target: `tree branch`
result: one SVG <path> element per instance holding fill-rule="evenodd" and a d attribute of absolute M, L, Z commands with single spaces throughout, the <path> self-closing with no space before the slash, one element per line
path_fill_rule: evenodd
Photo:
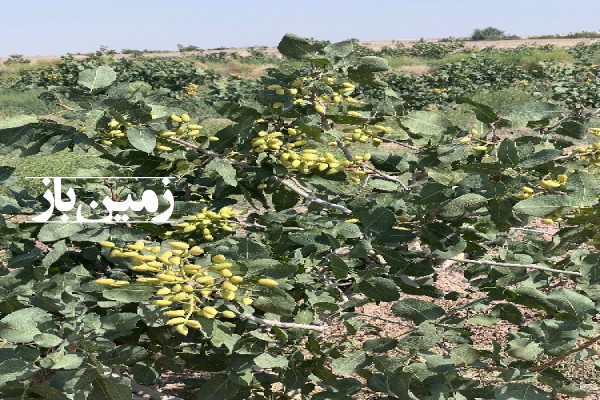
<path fill-rule="evenodd" d="M 553 366 L 562 361 L 571 355 L 579 352 L 591 346 L 600 340 L 600 335 L 596 335 L 598 336 L 593 337 L 581 345 L 570 351 L 562 355 L 552 359 L 542 364 L 535 367 L 528 369 L 532 372 L 536 372 Z"/>
<path fill-rule="evenodd" d="M 246 223 L 238 221 L 239 224 L 244 227 L 254 227 L 262 229 L 267 229 L 268 227 L 257 223 L 257 222 L 250 223 Z M 282 227 L 283 232 L 290 232 L 305 231 L 305 229 L 300 227 Z"/>
<path fill-rule="evenodd" d="M 283 322 L 270 320 L 266 320 L 249 314 L 245 314 L 241 317 L 256 323 L 262 325 L 274 327 L 273 326 L 284 328 L 294 328 L 310 330 L 323 332 L 327 329 L 325 327 L 313 325 L 294 323 Z"/>
<path fill-rule="evenodd" d="M 515 268 L 533 269 L 548 272 L 559 273 L 567 275 L 578 276 L 584 276 L 579 272 L 567 271 L 555 269 L 544 267 L 534 264 L 528 264 L 506 263 L 492 261 L 486 260 L 476 260 L 457 258 L 450 258 L 450 260 L 460 263 L 466 263 L 482 265 L 486 265 L 502 267 Z"/>
<path fill-rule="evenodd" d="M 383 141 L 396 144 L 414 151 L 420 151 L 420 148 L 406 144 L 383 136 L 378 137 Z"/>
<path fill-rule="evenodd" d="M 182 398 L 175 396 L 169 395 L 149 387 L 137 383 L 132 380 L 131 382 L 131 386 L 133 394 L 132 399 L 137 400 L 137 399 L 152 400 L 183 400 Z M 116 378 L 122 378 L 122 375 L 115 373 L 111 373 L 111 377 Z"/>
<path fill-rule="evenodd" d="M 403 189 L 408 190 L 408 188 L 403 182 L 396 178 L 390 175 L 385 174 L 374 168 L 368 166 L 362 166 L 369 171 L 374 173 L 375 174 L 374 178 L 378 178 L 396 183 L 402 187 Z"/>
<path fill-rule="evenodd" d="M 288 188 L 292 191 L 300 196 L 305 198 L 311 202 L 318 204 L 325 208 L 338 210 L 346 214 L 350 214 L 353 212 L 351 210 L 341 205 L 340 205 L 326 201 L 318 197 L 313 193 L 308 191 L 303 188 L 298 187 L 287 181 L 275 175 L 271 175 L 269 179 L 284 186 Z"/>
<path fill-rule="evenodd" d="M 395 324 L 409 328 L 414 329 L 415 327 L 414 325 L 406 323 L 396 320 L 379 316 L 360 312 L 353 312 L 355 315 L 375 319 Z"/>

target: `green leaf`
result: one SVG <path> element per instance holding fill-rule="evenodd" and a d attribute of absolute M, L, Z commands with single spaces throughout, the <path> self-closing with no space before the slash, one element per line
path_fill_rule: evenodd
<path fill-rule="evenodd" d="M 240 386 L 236 384 L 225 375 L 220 374 L 209 379 L 198 389 L 198 394 L 196 398 L 198 400 L 228 400 L 235 399 L 240 389 Z"/>
<path fill-rule="evenodd" d="M 150 299 L 154 293 L 155 290 L 149 285 L 130 285 L 122 287 L 116 288 L 107 288 L 103 290 L 103 296 L 107 299 L 117 301 L 123 303 L 138 303 Z"/>
<path fill-rule="evenodd" d="M 332 372 L 338 375 L 349 375 L 359 371 L 361 367 L 365 366 L 367 361 L 367 354 L 363 351 L 353 351 L 333 360 L 331 363 Z"/>
<path fill-rule="evenodd" d="M 332 271 L 336 279 L 343 279 L 347 277 L 350 269 L 347 263 L 339 256 L 335 254 L 329 254 L 328 258 L 332 268 Z"/>
<path fill-rule="evenodd" d="M 272 201 L 276 211 L 283 211 L 294 207 L 298 203 L 299 199 L 298 195 L 287 189 L 283 187 L 279 187 L 272 195 Z"/>
<path fill-rule="evenodd" d="M 466 321 L 472 324 L 487 327 L 493 326 L 493 325 L 497 324 L 498 320 L 497 318 L 492 317 L 484 315 L 478 315 L 471 317 Z"/>
<path fill-rule="evenodd" d="M 269 272 L 277 270 L 281 266 L 281 262 L 277 260 L 273 259 L 266 259 L 258 258 L 260 259 L 250 260 L 247 264 L 247 271 L 246 275 L 249 277 L 254 276 L 263 276 L 261 275 L 271 276 Z"/>
<path fill-rule="evenodd" d="M 153 367 L 142 362 L 137 362 L 132 368 L 133 379 L 137 382 L 143 384 L 152 384 L 158 379 L 160 375 L 158 371 Z"/>
<path fill-rule="evenodd" d="M 70 397 L 69 397 L 57 389 L 53 387 L 48 384 L 34 382 L 29 384 L 28 387 L 31 391 L 39 396 L 44 399 L 49 400 L 70 400 Z"/>
<path fill-rule="evenodd" d="M 67 252 L 67 248 L 65 240 L 60 240 L 62 241 L 57 242 L 52 246 L 53 250 L 48 253 L 43 259 L 42 264 L 45 267 L 49 267 L 57 261 L 63 255 Z"/>
<path fill-rule="evenodd" d="M 393 212 L 388 209 L 384 207 L 377 207 L 367 212 L 360 214 L 358 217 L 365 228 L 367 230 L 375 232 L 382 232 L 392 228 L 395 222 L 395 216 Z"/>
<path fill-rule="evenodd" d="M 295 302 L 293 298 L 283 290 L 276 287 L 264 289 L 260 292 L 260 296 L 254 301 L 253 306 L 258 309 L 263 311 L 286 316 L 291 314 L 295 306 Z"/>
<path fill-rule="evenodd" d="M 215 347 L 221 347 L 223 344 L 230 351 L 232 351 L 236 344 L 241 338 L 241 336 L 234 334 L 232 330 L 228 327 L 221 323 L 217 323 L 214 330 L 212 335 L 211 342 Z"/>
<path fill-rule="evenodd" d="M 133 147 L 141 151 L 148 153 L 152 153 L 156 146 L 157 138 L 153 131 L 147 128 L 131 127 L 127 129 L 127 138 Z"/>
<path fill-rule="evenodd" d="M 515 358 L 527 361 L 533 361 L 537 360 L 539 356 L 543 353 L 543 350 L 539 343 L 537 343 L 532 340 L 528 338 L 519 338 L 508 342 L 508 355 Z"/>
<path fill-rule="evenodd" d="M 583 258 L 581 264 L 587 268 L 589 272 L 583 274 L 589 276 L 590 284 L 600 284 L 600 254 L 589 254 Z"/>
<path fill-rule="evenodd" d="M 515 165 L 519 163 L 520 159 L 517 149 L 516 143 L 512 140 L 507 138 L 502 141 L 498 147 L 497 152 L 499 161 L 504 164 Z"/>
<path fill-rule="evenodd" d="M 545 149 L 538 151 L 527 157 L 518 164 L 519 167 L 528 169 L 537 167 L 544 164 L 549 163 L 555 160 L 559 157 L 563 156 L 563 152 L 561 150 L 553 149 Z"/>
<path fill-rule="evenodd" d="M 494 110 L 489 106 L 483 103 L 477 102 L 467 97 L 461 96 L 457 98 L 457 103 L 466 103 L 470 105 L 475 113 L 477 120 L 482 122 L 486 124 L 492 124 L 500 119 Z"/>
<path fill-rule="evenodd" d="M 560 209 L 569 205 L 569 199 L 567 196 L 559 195 L 554 195 L 542 195 L 523 200 L 514 205 L 513 209 L 517 212 L 536 217 L 542 217 L 551 214 Z"/>
<path fill-rule="evenodd" d="M 32 123 L 38 122 L 37 116 L 33 115 L 18 115 L 6 118 L 0 119 L 0 129 L 16 128 Z"/>
<path fill-rule="evenodd" d="M 414 111 L 405 116 L 402 120 L 402 124 L 413 133 L 425 136 L 442 136 L 452 125 L 452 123 L 442 115 L 437 113 L 425 111 Z"/>
<path fill-rule="evenodd" d="M 521 325 L 524 319 L 522 314 L 520 310 L 515 306 L 509 303 L 502 303 L 494 306 L 492 310 L 492 316 L 505 320 L 513 324 L 517 325 Z"/>
<path fill-rule="evenodd" d="M 117 76 L 116 72 L 112 68 L 108 66 L 103 66 L 98 67 L 94 69 L 87 69 L 80 72 L 78 82 L 79 85 L 87 88 L 91 91 L 94 91 L 98 89 L 103 89 L 109 86 L 116 80 Z"/>
<path fill-rule="evenodd" d="M 288 33 L 287 32 L 278 45 L 278 49 L 281 54 L 292 59 L 302 59 L 308 56 L 323 50 L 324 46 L 323 44 L 315 41 L 300 37 L 294 34 Z"/>
<path fill-rule="evenodd" d="M 62 342 L 62 338 L 53 334 L 47 333 L 41 333 L 33 337 L 33 341 L 40 347 L 50 348 L 58 346 Z"/>
<path fill-rule="evenodd" d="M 236 173 L 237 175 L 235 168 L 227 161 L 222 159 L 216 158 L 211 161 L 206 167 L 206 171 L 215 171 L 218 175 L 222 177 L 225 183 L 230 186 L 237 186 Z"/>
<path fill-rule="evenodd" d="M 273 368 L 284 368 L 284 369 L 288 367 L 288 359 L 283 356 L 274 356 L 267 353 L 264 353 L 254 358 L 254 362 L 257 367 L 262 368 L 268 369 Z"/>
<path fill-rule="evenodd" d="M 495 400 L 547 400 L 550 398 L 548 394 L 536 388 L 533 384 L 519 383 L 510 383 L 495 390 Z"/>
<path fill-rule="evenodd" d="M 65 224 L 53 223 L 49 224 L 43 225 L 38 234 L 38 239 L 43 242 L 51 242 L 55 241 L 72 236 L 85 228 L 85 224 L 77 224 L 73 223 Z"/>
<path fill-rule="evenodd" d="M 330 57 L 336 59 L 340 59 L 345 57 L 352 53 L 354 49 L 354 41 L 350 40 L 346 40 L 341 42 L 333 43 L 328 45 L 323 48 L 323 53 Z"/>
<path fill-rule="evenodd" d="M 596 175 L 586 171 L 577 171 L 569 176 L 566 185 L 566 190 L 569 194 L 569 206 L 579 208 L 590 207 L 598 204 L 598 195 L 600 195 L 600 184 Z"/>
<path fill-rule="evenodd" d="M 571 120 L 564 120 L 556 130 L 556 133 L 565 136 L 577 139 L 583 139 L 587 136 L 588 128 L 588 124 L 583 124 L 577 121 Z"/>
<path fill-rule="evenodd" d="M 584 320 L 594 315 L 597 311 L 593 300 L 588 297 L 569 289 L 561 288 L 551 292 L 547 297 L 548 301 L 574 317 L 579 320 Z"/>
<path fill-rule="evenodd" d="M 432 204 L 438 204 L 447 198 L 445 192 L 448 188 L 448 187 L 439 183 L 435 182 L 426 183 L 422 188 L 419 194 L 419 198 L 417 204 L 427 205 Z"/>
<path fill-rule="evenodd" d="M 541 102 L 527 102 L 529 103 L 522 104 L 512 108 L 506 117 L 507 120 L 511 122 L 511 126 L 513 129 L 518 128 L 525 128 L 529 122 L 535 122 L 558 117 L 563 113 L 568 111 L 565 108 L 551 103 Z"/>
<path fill-rule="evenodd" d="M 458 366 L 465 365 L 469 365 L 474 363 L 479 360 L 480 356 L 479 351 L 473 348 L 472 346 L 464 344 L 456 347 L 451 351 L 450 356 L 453 363 Z"/>
<path fill-rule="evenodd" d="M 362 233 L 359 227 L 355 224 L 344 222 L 340 222 L 334 227 L 333 232 L 334 236 L 340 236 L 345 239 L 353 239 L 362 237 Z"/>
<path fill-rule="evenodd" d="M 482 207 L 487 203 L 487 199 L 479 194 L 471 193 L 467 193 L 456 198 L 452 200 L 447 204 L 443 207 L 439 215 L 446 218 L 455 218 L 464 215 L 469 212 L 476 210 Z"/>
<path fill-rule="evenodd" d="M 35 336 L 42 333 L 38 328 L 38 324 L 52 320 L 51 319 L 51 315 L 45 311 L 39 308 L 25 308 L 11 313 L 0 319 L 0 337 L 11 342 L 18 343 L 25 343 L 33 341 Z"/>
<path fill-rule="evenodd" d="M 93 388 L 87 400 L 105 400 L 109 399 L 114 400 L 132 400 L 132 395 L 131 382 L 129 379 L 122 377 L 117 378 L 111 377 L 107 377 L 103 375 L 99 375 L 93 382 Z"/>
<path fill-rule="evenodd" d="M 418 299 L 411 298 L 407 298 L 393 304 L 392 311 L 396 316 L 407 319 L 419 324 L 427 320 L 435 320 L 445 315 L 444 309 L 430 302 Z"/>
<path fill-rule="evenodd" d="M 358 286 L 360 291 L 368 297 L 375 300 L 388 302 L 398 300 L 400 296 L 398 289 L 393 281 L 389 279 L 381 277 L 373 277 L 360 281 Z"/>
<path fill-rule="evenodd" d="M 33 366 L 29 363 L 20 359 L 7 359 L 3 360 L 0 360 L 0 386 L 5 384 L 9 382 L 15 381 L 20 379 L 24 379 L 32 374 L 38 368 L 32 368 Z"/>
<path fill-rule="evenodd" d="M 373 56 L 368 56 L 360 58 L 355 66 L 348 68 L 348 77 L 353 81 L 367 85 L 373 84 L 376 78 L 375 73 L 387 71 L 389 68 L 388 61 L 384 58 Z"/>
<path fill-rule="evenodd" d="M 63 350 L 50 354 L 47 358 L 53 362 L 50 368 L 58 370 L 59 369 L 75 369 L 79 368 L 84 360 L 83 356 L 78 354 L 65 354 Z"/>
<path fill-rule="evenodd" d="M 363 344 L 363 350 L 369 352 L 384 353 L 395 349 L 398 343 L 395 339 L 387 337 L 381 337 L 381 338 L 366 340 Z"/>
<path fill-rule="evenodd" d="M 397 183 L 380 179 L 372 179 L 368 181 L 368 186 L 374 189 L 386 192 L 394 192 L 398 190 L 399 186 Z M 376 178 L 376 176 L 373 177 Z"/>

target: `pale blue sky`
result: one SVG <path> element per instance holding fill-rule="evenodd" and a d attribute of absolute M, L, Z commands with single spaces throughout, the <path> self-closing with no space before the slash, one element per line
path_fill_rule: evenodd
<path fill-rule="evenodd" d="M 497 27 L 510 34 L 525 35 L 575 32 L 585 30 L 600 31 L 600 0 L 505 0 L 499 1 L 477 0 L 353 0 L 331 1 L 305 0 L 301 1 L 267 0 L 213 0 L 209 1 L 175 0 L 168 1 L 142 0 L 0 0 L 0 57 L 15 53 L 29 55 L 62 55 L 68 53 L 96 51 L 102 44 L 119 51 L 124 48 L 175 50 L 177 44 L 191 44 L 204 48 L 262 45 L 276 45 L 285 32 L 291 32 L 304 36 L 335 41 L 351 38 L 365 40 L 390 39 L 412 39 L 469 36 L 474 28 Z"/>

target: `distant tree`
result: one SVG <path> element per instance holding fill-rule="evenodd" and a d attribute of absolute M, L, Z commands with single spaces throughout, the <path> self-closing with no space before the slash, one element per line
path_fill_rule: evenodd
<path fill-rule="evenodd" d="M 504 31 L 494 27 L 488 27 L 483 29 L 475 29 L 471 35 L 471 39 L 476 41 L 483 40 L 494 40 L 503 39 L 507 37 Z"/>
<path fill-rule="evenodd" d="M 31 63 L 31 61 L 20 54 L 11 54 L 8 59 L 4 62 L 5 65 L 18 64 L 26 64 Z"/>
<path fill-rule="evenodd" d="M 185 46 L 181 44 L 177 44 L 178 51 L 181 52 L 188 52 L 201 51 L 203 50 L 199 47 L 194 45 L 187 45 Z"/>

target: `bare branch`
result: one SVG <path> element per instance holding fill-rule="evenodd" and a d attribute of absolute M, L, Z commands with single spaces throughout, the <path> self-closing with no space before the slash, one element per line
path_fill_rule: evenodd
<path fill-rule="evenodd" d="M 393 176 L 385 174 L 374 168 L 366 165 L 362 167 L 366 169 L 370 172 L 372 172 L 375 174 L 374 178 L 378 178 L 396 183 L 402 187 L 403 189 L 408 190 L 408 187 L 401 181 Z"/>
<path fill-rule="evenodd" d="M 337 140 L 337 145 L 340 150 L 342 150 L 343 153 L 345 157 L 348 161 L 353 161 L 353 157 L 349 150 L 343 143 L 341 140 Z"/>
<path fill-rule="evenodd" d="M 326 331 L 326 327 L 313 325 L 294 323 L 283 322 L 270 320 L 266 320 L 249 314 L 246 314 L 241 317 L 251 321 L 263 325 L 270 326 L 274 326 L 284 328 L 293 328 L 310 330 L 322 332 Z"/>
<path fill-rule="evenodd" d="M 250 223 L 246 223 L 238 221 L 239 224 L 244 227 L 254 227 L 262 229 L 267 229 L 268 227 L 257 223 L 257 222 Z M 286 232 L 305 231 L 305 229 L 300 227 L 282 227 L 282 231 Z"/>
<path fill-rule="evenodd" d="M 449 260 L 455 261 L 459 263 L 466 263 L 482 265 L 486 265 L 511 268 L 521 268 L 528 269 L 539 270 L 547 272 L 559 273 L 567 275 L 578 276 L 583 276 L 580 272 L 568 271 L 561 270 L 544 267 L 540 266 L 536 264 L 528 264 L 506 263 L 492 261 L 486 260 L 474 260 L 458 258 L 450 258 Z"/>
<path fill-rule="evenodd" d="M 325 208 L 338 210 L 346 214 L 350 214 L 353 212 L 344 206 L 328 202 L 318 197 L 313 193 L 308 191 L 303 188 L 298 187 L 287 181 L 275 175 L 271 175 L 269 179 L 284 186 L 288 188 L 300 196 L 305 198 L 311 202 L 318 204 Z"/>
<path fill-rule="evenodd" d="M 421 149 L 417 147 L 406 144 L 383 136 L 378 137 L 383 141 L 396 144 L 414 151 L 420 151 Z"/>
<path fill-rule="evenodd" d="M 535 367 L 528 369 L 532 372 L 535 372 L 543 370 L 551 367 L 564 360 L 570 356 L 583 350 L 590 347 L 600 340 L 600 335 L 596 335 L 598 336 L 593 337 L 581 345 L 570 351 L 562 355 L 552 359 L 542 364 Z"/>
<path fill-rule="evenodd" d="M 409 328 L 413 329 L 415 326 L 411 324 L 405 323 L 404 322 L 393 319 L 383 317 L 360 312 L 352 312 L 355 314 L 359 316 L 375 319 L 395 324 Z"/>
<path fill-rule="evenodd" d="M 132 381 L 131 384 L 133 394 L 132 399 L 137 400 L 137 399 L 152 400 L 183 400 L 182 398 L 175 396 L 169 395 L 165 393 L 161 392 L 149 387 L 139 384 L 136 382 Z M 121 378 L 122 376 L 116 373 L 111 373 L 111 377 L 116 378 Z"/>

